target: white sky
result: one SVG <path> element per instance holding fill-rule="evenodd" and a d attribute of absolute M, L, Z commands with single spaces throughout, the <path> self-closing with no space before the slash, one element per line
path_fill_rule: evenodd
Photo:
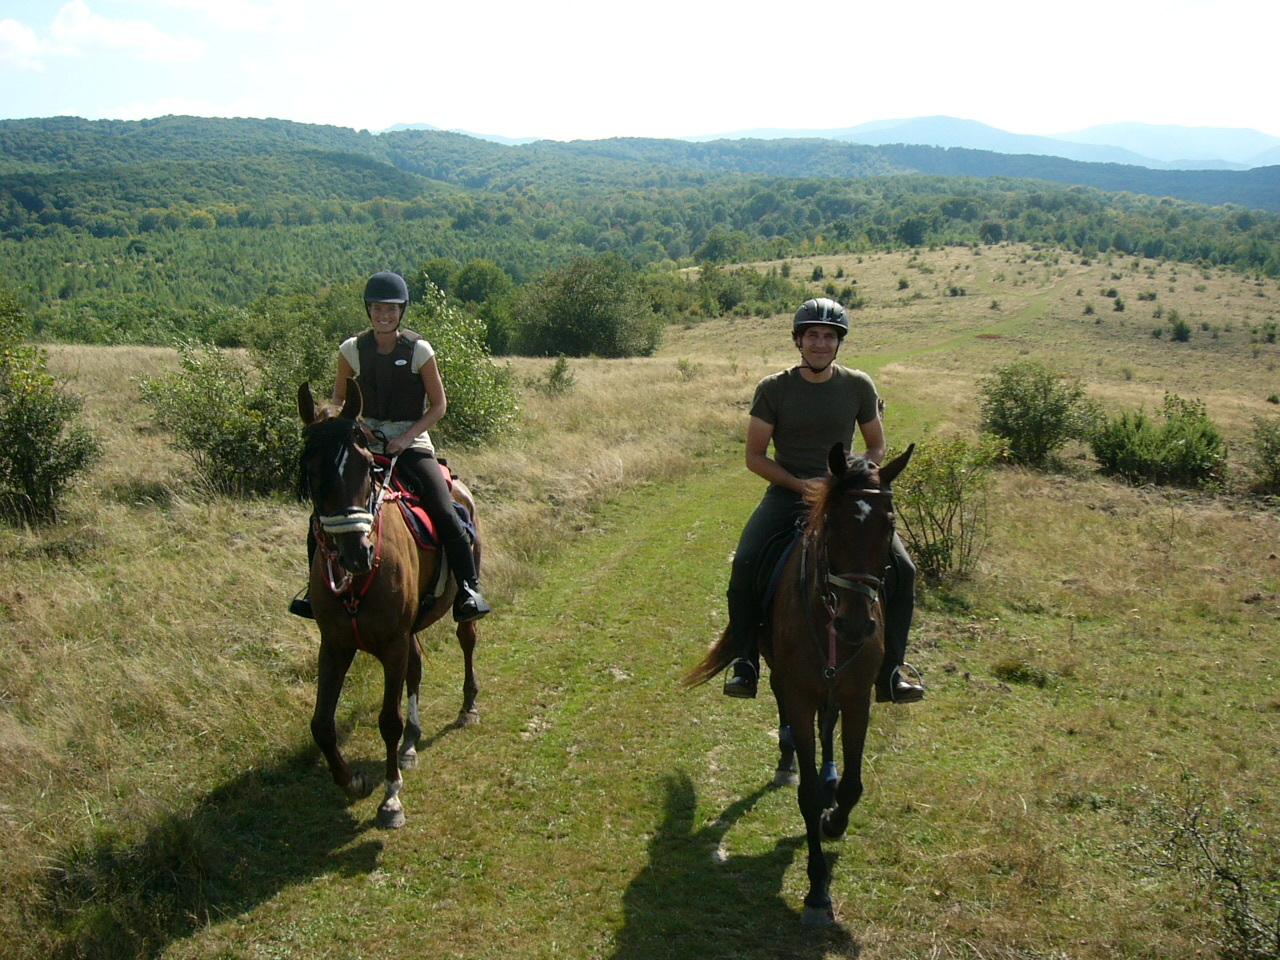
<path fill-rule="evenodd" d="M 402 121 L 487 134 L 572 139 L 697 136 L 757 128 L 834 129 L 876 120 L 943 115 L 978 121 L 1016 133 L 1050 134 L 1121 121 L 1215 127 L 1247 127 L 1280 137 L 1280 71 L 1276 66 L 1280 5 L 1273 0 L 975 0 L 967 4 L 942 0 L 797 0 L 767 4 L 752 0 L 646 0 L 633 4 L 593 0 L 450 0 L 0 0 L 0 118 L 73 115 L 94 119 L 136 119 L 171 114 L 266 117 L 378 130 Z"/>

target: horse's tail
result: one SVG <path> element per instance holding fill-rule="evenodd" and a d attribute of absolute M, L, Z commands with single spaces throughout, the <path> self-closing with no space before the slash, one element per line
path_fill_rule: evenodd
<path fill-rule="evenodd" d="M 728 666 L 737 655 L 729 636 L 728 628 L 725 629 L 700 662 L 686 674 L 682 681 L 682 685 L 689 687 L 706 683 Z"/>

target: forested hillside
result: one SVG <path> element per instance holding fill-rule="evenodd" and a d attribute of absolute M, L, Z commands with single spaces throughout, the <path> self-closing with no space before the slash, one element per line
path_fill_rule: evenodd
<path fill-rule="evenodd" d="M 1280 276 L 1280 214 L 1254 207 L 1280 207 L 1279 167 L 1236 173 L 1164 171 L 918 147 L 871 147 L 816 140 L 686 142 L 632 139 L 508 146 L 440 131 L 363 132 L 283 121 L 168 117 L 138 122 L 55 119 L 0 122 L 0 278 L 32 310 L 43 336 L 104 342 L 157 342 L 178 333 L 200 334 L 203 315 L 246 307 L 266 294 L 313 293 L 328 284 L 389 267 L 411 275 L 432 258 L 493 260 L 519 284 L 576 256 L 613 252 L 638 269 L 928 245 L 1030 241 L 1061 245 L 1089 258 L 1113 250 L 1153 257 L 1227 264 L 1250 271 Z M 1231 205 L 1211 206 L 1171 196 L 1177 185 Z"/>

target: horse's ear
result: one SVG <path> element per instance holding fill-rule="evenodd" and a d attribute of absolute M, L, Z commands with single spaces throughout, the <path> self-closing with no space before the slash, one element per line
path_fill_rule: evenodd
<path fill-rule="evenodd" d="M 908 446 L 906 451 L 886 464 L 881 466 L 878 473 L 881 487 L 885 488 L 890 486 L 895 478 L 900 474 L 910 460 L 914 450 L 914 443 Z"/>
<path fill-rule="evenodd" d="M 362 408 L 362 393 L 357 381 L 352 378 L 347 378 L 345 400 L 340 416 L 341 418 L 354 420 L 359 418 Z"/>
<path fill-rule="evenodd" d="M 842 443 L 838 442 L 830 449 L 828 463 L 829 469 L 832 475 L 838 478 L 843 476 L 847 470 L 847 462 Z"/>
<path fill-rule="evenodd" d="M 298 412 L 303 423 L 309 425 L 316 420 L 315 404 L 308 382 L 304 382 L 299 386 L 297 397 Z"/>

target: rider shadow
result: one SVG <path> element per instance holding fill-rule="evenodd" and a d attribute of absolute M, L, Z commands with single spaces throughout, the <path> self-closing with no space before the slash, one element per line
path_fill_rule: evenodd
<path fill-rule="evenodd" d="M 47 893 L 55 928 L 62 932 L 61 946 L 48 954 L 61 960 L 84 957 L 152 958 L 162 955 L 171 943 L 192 936 L 208 924 L 249 912 L 292 885 L 320 875 L 359 876 L 374 871 L 384 844 L 371 838 L 354 844 L 371 825 L 336 800 L 328 773 L 316 764 L 315 749 L 309 745 L 268 766 L 254 767 L 203 797 L 192 811 L 160 819 L 141 840 L 128 844 L 106 835 L 93 844 L 71 847 L 48 872 Z"/>
<path fill-rule="evenodd" d="M 695 831 L 697 800 L 689 777 L 683 773 L 668 778 L 664 820 L 650 842 L 650 860 L 628 887 L 623 899 L 625 919 L 612 960 L 652 960 L 656 958 L 761 957 L 815 960 L 833 955 L 856 958 L 861 948 L 840 925 L 817 929 L 803 927 L 800 913 L 782 898 L 783 877 L 805 845 L 804 836 L 784 837 L 766 854 L 722 856 L 721 843 L 729 828 L 775 787 L 765 786 L 732 805 L 715 821 Z"/>

